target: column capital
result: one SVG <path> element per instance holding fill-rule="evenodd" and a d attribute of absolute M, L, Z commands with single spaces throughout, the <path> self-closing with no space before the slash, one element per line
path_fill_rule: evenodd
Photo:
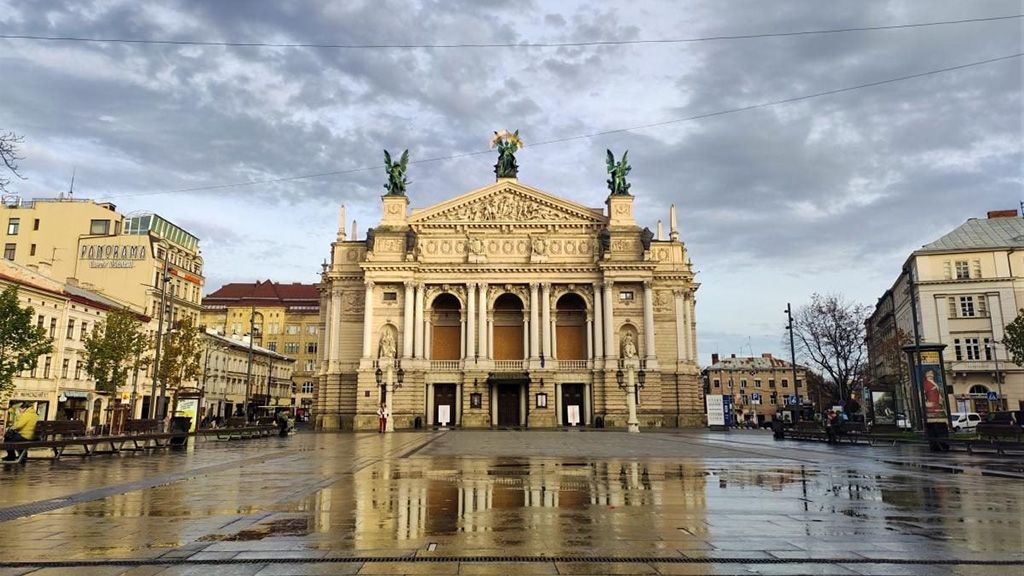
<path fill-rule="evenodd" d="M 542 284 L 541 282 L 541 287 L 546 290 L 550 290 L 552 283 L 550 282 L 543 282 Z"/>
<path fill-rule="evenodd" d="M 529 285 L 531 291 L 536 291 L 539 287 L 540 284 L 537 282 L 530 282 Z"/>
<path fill-rule="evenodd" d="M 422 291 L 426 289 L 426 284 L 422 282 L 417 282 L 415 285 L 416 289 Z"/>
<path fill-rule="evenodd" d="M 403 282 L 403 285 L 406 290 L 413 289 L 415 288 L 415 284 L 412 280 L 407 280 Z"/>
<path fill-rule="evenodd" d="M 371 280 L 364 280 L 364 286 L 371 289 L 375 286 L 375 282 Z"/>
<path fill-rule="evenodd" d="M 467 284 L 466 284 L 469 289 L 474 290 L 478 287 L 478 283 L 476 282 L 467 282 Z"/>
<path fill-rule="evenodd" d="M 603 282 L 603 286 L 606 291 L 613 289 L 615 284 L 614 280 L 613 280 L 608 279 Z"/>
<path fill-rule="evenodd" d="M 677 288 L 672 290 L 672 292 L 675 298 L 681 298 L 685 297 L 686 293 L 686 289 Z"/>
<path fill-rule="evenodd" d="M 653 280 L 647 279 L 642 282 L 644 290 L 648 290 L 652 289 L 653 284 Z"/>

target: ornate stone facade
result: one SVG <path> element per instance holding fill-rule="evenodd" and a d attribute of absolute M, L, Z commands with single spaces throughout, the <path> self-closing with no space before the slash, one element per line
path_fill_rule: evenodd
<path fill-rule="evenodd" d="M 343 226 L 332 246 L 331 262 L 322 275 L 320 366 L 315 415 L 318 430 L 377 429 L 377 409 L 385 405 L 395 429 L 420 426 L 501 427 L 624 426 L 628 398 L 617 377 L 623 371 L 643 371 L 644 387 L 637 392 L 640 427 L 703 425 L 703 400 L 696 361 L 695 284 L 689 257 L 676 229 L 673 209 L 670 239 L 652 238 L 635 223 L 631 195 L 609 195 L 606 209 L 584 207 L 522 184 L 513 178 L 499 178 L 498 182 L 430 207 L 409 211 L 407 196 L 382 196 L 382 220 L 367 240 L 346 240 Z"/>

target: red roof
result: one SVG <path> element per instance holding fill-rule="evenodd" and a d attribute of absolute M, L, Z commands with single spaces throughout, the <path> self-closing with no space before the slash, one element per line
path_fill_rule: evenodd
<path fill-rule="evenodd" d="M 310 284 L 296 283 L 286 284 L 276 283 L 268 280 L 251 283 L 229 283 L 203 298 L 203 304 L 253 304 L 266 305 L 276 303 L 287 305 L 319 306 L 320 296 L 317 284 Z"/>

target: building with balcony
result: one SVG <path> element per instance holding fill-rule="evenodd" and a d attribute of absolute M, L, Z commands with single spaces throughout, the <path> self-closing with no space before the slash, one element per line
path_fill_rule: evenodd
<path fill-rule="evenodd" d="M 294 360 L 288 403 L 294 407 L 297 418 L 307 418 L 312 408 L 316 381 L 320 325 L 320 293 L 317 285 L 296 283 L 282 284 L 268 280 L 251 283 L 229 283 L 203 298 L 203 308 L 200 322 L 208 328 L 228 337 L 246 337 L 253 328 L 254 343 L 272 352 L 276 352 Z"/>
<path fill-rule="evenodd" d="M 526 185 L 513 178 L 500 178 L 494 183 L 432 206 L 409 210 L 409 199 L 403 194 L 382 196 L 382 220 L 362 238 L 346 238 L 344 207 L 320 288 L 323 326 L 315 417 L 317 429 L 377 429 L 377 408 L 385 405 L 396 428 L 443 425 L 470 428 L 505 427 L 624 426 L 627 419 L 627 387 L 644 382 L 633 390 L 642 427 L 703 425 L 703 397 L 696 362 L 695 280 L 690 260 L 677 228 L 675 208 L 671 208 L 669 237 L 637 225 L 632 194 L 608 195 L 605 209 L 587 207 Z"/>
<path fill-rule="evenodd" d="M 892 287 L 883 294 L 867 324 L 868 350 L 873 379 L 872 387 L 895 387 L 897 405 L 902 401 L 911 416 L 916 416 L 916 395 L 912 391 L 902 346 L 919 338 L 921 342 L 946 344 L 943 354 L 950 411 L 975 411 L 981 413 L 999 409 L 1015 409 L 1024 398 L 1024 368 L 1013 363 L 1001 342 L 1005 325 L 1014 320 L 1024 302 L 1024 221 L 1016 210 L 990 211 L 985 219 L 972 218 L 949 233 L 913 252 L 908 258 Z"/>

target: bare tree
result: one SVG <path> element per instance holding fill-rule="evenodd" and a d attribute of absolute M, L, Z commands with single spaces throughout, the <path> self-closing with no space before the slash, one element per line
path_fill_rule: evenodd
<path fill-rule="evenodd" d="M 17 178 L 24 180 L 25 179 L 19 172 L 17 161 L 23 159 L 18 153 L 18 149 L 23 140 L 23 136 L 18 135 L 10 131 L 0 133 L 0 159 L 9 171 L 14 174 Z M 0 176 L 0 193 L 8 193 L 7 187 L 10 183 L 10 178 Z"/>
<path fill-rule="evenodd" d="M 866 364 L 865 321 L 869 314 L 869 307 L 860 304 L 848 302 L 840 295 L 823 295 L 815 293 L 811 297 L 811 302 L 797 309 L 794 314 L 794 332 L 798 355 L 819 368 L 827 378 L 824 384 L 825 390 L 833 395 L 835 399 L 846 399 L 853 384 L 861 378 Z"/>

